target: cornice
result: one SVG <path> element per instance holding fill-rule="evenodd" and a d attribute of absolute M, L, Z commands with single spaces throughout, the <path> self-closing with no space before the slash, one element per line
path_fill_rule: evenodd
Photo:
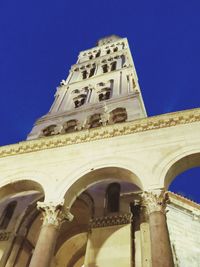
<path fill-rule="evenodd" d="M 87 142 L 120 136 L 138 133 L 147 131 L 152 130 L 177 126 L 177 125 L 188 124 L 200 121 L 200 108 L 172 113 L 165 114 L 157 116 L 144 118 L 138 120 L 111 125 L 104 126 L 97 128 L 79 131 L 73 133 L 41 138 L 39 139 L 26 141 L 11 145 L 0 147 L 0 157 L 4 157 L 37 151 L 47 149 L 55 148 L 60 147 Z"/>
<path fill-rule="evenodd" d="M 190 207 L 192 208 L 190 209 L 195 209 L 193 208 L 200 210 L 200 204 L 195 202 L 194 201 L 183 196 L 175 193 L 173 192 L 168 191 L 168 194 L 170 199 L 170 203 L 172 203 L 180 205 L 183 203 Z"/>

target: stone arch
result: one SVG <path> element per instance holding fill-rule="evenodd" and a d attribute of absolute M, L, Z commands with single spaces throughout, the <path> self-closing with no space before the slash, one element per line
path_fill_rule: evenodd
<path fill-rule="evenodd" d="M 176 176 L 189 169 L 200 166 L 200 148 L 199 150 L 195 149 L 192 149 L 184 151 L 183 150 L 175 152 L 175 153 L 166 159 L 165 158 L 165 163 L 162 169 L 162 172 L 160 176 L 160 183 L 163 187 L 168 188 L 170 184 L 175 178 Z"/>
<path fill-rule="evenodd" d="M 3 201 L 12 203 L 9 200 L 13 200 L 17 203 L 16 208 L 16 215 L 14 215 L 15 219 L 14 220 L 14 224 L 11 220 L 11 228 L 9 225 L 9 231 L 13 236 L 12 243 L 8 245 L 7 250 L 5 250 L 0 262 L 0 265 L 5 266 L 8 261 L 16 264 L 21 266 L 24 251 L 26 251 L 27 259 L 26 257 L 25 261 L 30 262 L 31 257 L 32 255 L 32 251 L 35 245 L 30 240 L 28 236 L 29 231 L 31 227 L 33 221 L 37 218 L 40 213 L 36 206 L 37 206 L 37 201 L 43 201 L 44 195 L 37 193 L 32 190 L 38 188 L 35 184 L 35 188 L 32 187 L 30 192 L 24 191 L 25 189 L 24 187 L 22 191 L 25 193 L 22 195 L 16 191 L 14 195 L 11 189 L 10 192 Z M 39 227 L 37 232 L 36 230 L 34 234 L 35 239 L 37 239 L 39 232 Z M 29 196 L 33 196 L 31 202 Z M 39 221 L 41 227 L 41 218 Z M 5 187 L 9 187 L 8 183 Z M 16 253 L 12 253 L 13 249 Z M 18 185 L 18 188 L 23 185 Z M 28 187 L 25 188 L 28 189 Z M 21 192 L 21 190 L 18 191 Z"/>
<path fill-rule="evenodd" d="M 136 185 L 140 188 L 143 188 L 142 183 L 136 174 L 129 170 L 118 166 L 119 167 L 113 166 L 99 168 L 98 169 L 92 170 L 88 172 L 79 178 L 69 187 L 64 196 L 65 200 L 65 204 L 67 207 L 71 207 L 77 196 L 78 196 L 84 191 L 91 186 L 95 184 L 105 180 L 114 179 L 123 182 L 129 182 Z"/>
<path fill-rule="evenodd" d="M 56 188 L 55 189 L 55 185 L 52 190 L 48 190 L 45 197 L 46 201 L 51 201 L 57 203 L 63 202 L 64 197 L 66 193 L 74 183 L 92 171 L 101 169 L 106 168 L 117 168 L 126 170 L 133 175 L 129 175 L 129 179 L 122 179 L 133 184 L 134 184 L 143 190 L 145 188 L 146 190 L 146 184 L 149 180 L 150 175 L 152 172 L 151 168 L 143 161 L 138 160 L 137 157 L 130 158 L 123 155 L 115 155 L 115 157 L 111 156 L 104 157 L 100 157 L 96 158 L 92 161 L 89 160 L 83 164 L 78 166 L 78 168 L 74 169 L 69 172 L 56 184 Z M 53 198 L 51 193 L 56 191 L 56 194 Z M 76 193 L 76 197 L 80 195 L 82 192 Z"/>
<path fill-rule="evenodd" d="M 83 232 L 72 236 L 67 240 L 62 245 L 57 252 L 55 256 L 56 260 L 56 266 L 60 267 L 63 266 L 69 267 L 76 266 L 78 262 L 78 266 L 82 266 L 83 262 L 84 264 L 84 259 L 86 247 L 87 239 L 87 232 Z M 70 253 L 66 253 L 66 251 L 70 251 Z M 80 259 L 82 259 L 81 261 L 80 263 Z"/>
<path fill-rule="evenodd" d="M 11 174 L 11 175 L 5 177 L 1 177 L 0 188 L 0 199 L 1 199 L 9 195 L 20 193 L 24 191 L 37 191 L 44 195 L 45 196 L 46 195 L 45 188 L 45 181 L 50 177 L 47 177 L 44 173 L 36 172 L 38 171 L 33 171 L 29 170 L 31 171 L 25 171 Z M 39 182 L 43 180 L 43 183 Z"/>

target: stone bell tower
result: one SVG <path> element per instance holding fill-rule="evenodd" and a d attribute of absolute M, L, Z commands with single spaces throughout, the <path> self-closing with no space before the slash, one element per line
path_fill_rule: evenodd
<path fill-rule="evenodd" d="M 168 191 L 169 185 L 178 175 L 186 170 L 200 165 L 200 108 L 147 117 L 127 39 L 113 35 L 99 40 L 96 47 L 80 52 L 77 62 L 71 69 L 68 78 L 62 81 L 56 92 L 54 103 L 48 113 L 37 120 L 26 141 L 6 146 L 0 147 L 0 267 L 189 267 L 200 266 L 200 205 L 186 198 Z"/>
<path fill-rule="evenodd" d="M 118 123 L 126 121 L 130 121 L 146 117 L 146 113 L 142 98 L 137 76 L 127 39 L 113 35 L 102 39 L 97 42 L 97 46 L 91 49 L 80 52 L 78 59 L 76 64 L 72 66 L 67 79 L 62 81 L 57 89 L 54 102 L 49 112 L 44 116 L 37 120 L 27 140 L 39 138 L 43 136 L 48 136 L 66 133 Z"/>

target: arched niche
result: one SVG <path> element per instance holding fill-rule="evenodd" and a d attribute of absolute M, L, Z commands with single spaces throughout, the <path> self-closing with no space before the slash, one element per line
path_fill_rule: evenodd
<path fill-rule="evenodd" d="M 192 168 L 196 167 L 200 167 L 200 152 L 198 153 L 193 153 L 185 155 L 176 160 L 173 160 L 172 164 L 171 164 L 166 173 L 164 180 L 164 184 L 165 188 L 168 188 L 169 186 L 176 177 L 180 174 Z M 189 182 L 189 179 L 188 180 Z"/>
<path fill-rule="evenodd" d="M 70 208 L 77 197 L 78 196 L 84 191 L 93 185 L 94 185 L 102 181 L 115 180 L 119 182 L 125 182 L 136 185 L 138 188 L 142 189 L 142 183 L 138 176 L 137 175 L 127 169 L 119 167 L 103 167 L 105 168 L 101 168 L 94 170 L 92 170 L 84 175 L 74 182 L 68 190 L 66 188 L 66 192 L 64 197 L 65 201 L 65 205 Z"/>

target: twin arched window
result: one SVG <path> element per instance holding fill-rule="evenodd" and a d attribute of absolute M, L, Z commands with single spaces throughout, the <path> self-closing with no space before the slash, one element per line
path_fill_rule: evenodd
<path fill-rule="evenodd" d="M 111 89 L 109 88 L 104 88 L 100 91 L 99 96 L 99 101 L 101 101 L 108 100 L 110 98 L 111 94 Z"/>

